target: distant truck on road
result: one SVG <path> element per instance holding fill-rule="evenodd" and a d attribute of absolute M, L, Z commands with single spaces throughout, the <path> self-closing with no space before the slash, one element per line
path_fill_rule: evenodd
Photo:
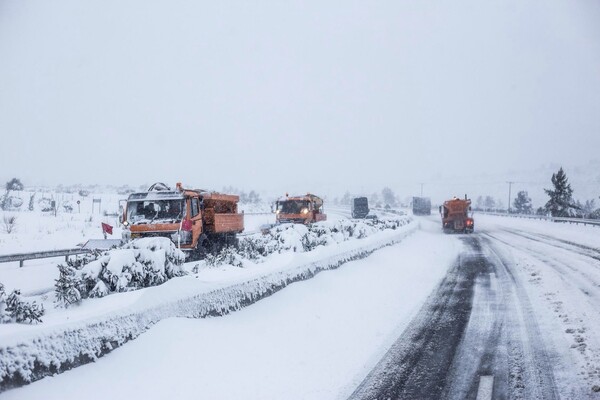
<path fill-rule="evenodd" d="M 365 218 L 369 213 L 368 199 L 365 197 L 357 197 L 352 200 L 351 207 L 351 212 L 352 218 Z"/>
<path fill-rule="evenodd" d="M 412 206 L 413 211 L 413 215 L 431 215 L 431 202 L 430 198 L 426 197 L 413 197 Z"/>
<path fill-rule="evenodd" d="M 239 196 L 219 193 L 196 189 L 187 189 L 182 187 L 181 183 L 177 183 L 175 191 L 161 183 L 153 184 L 146 192 L 132 193 L 128 198 L 124 209 L 122 222 L 124 226 L 123 239 L 127 240 L 143 237 L 166 237 L 171 239 L 179 249 L 193 253 L 193 257 L 198 257 L 206 253 L 214 253 L 227 244 L 234 244 L 236 240 L 236 234 L 244 231 L 244 223 L 243 214 L 238 213 L 238 206 Z"/>
<path fill-rule="evenodd" d="M 286 193 L 286 197 L 279 199 L 276 203 L 276 223 L 294 223 L 309 224 L 321 221 L 325 221 L 327 217 L 324 213 L 323 204 L 323 200 L 317 196 L 309 193 L 303 196 L 288 196 Z"/>
<path fill-rule="evenodd" d="M 471 200 L 465 195 L 464 200 L 455 197 L 451 200 L 445 201 L 441 207 L 439 208 L 442 220 L 443 231 L 447 233 L 454 232 L 459 232 L 470 233 L 474 231 L 474 219 L 468 214 L 471 210 Z"/>

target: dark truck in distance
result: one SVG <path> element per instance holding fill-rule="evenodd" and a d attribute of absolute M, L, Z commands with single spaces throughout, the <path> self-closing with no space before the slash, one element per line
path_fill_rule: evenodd
<path fill-rule="evenodd" d="M 413 211 L 413 215 L 431 215 L 431 202 L 430 198 L 426 197 L 413 197 L 412 207 Z"/>
<path fill-rule="evenodd" d="M 366 218 L 369 212 L 368 201 L 367 197 L 358 197 L 354 198 L 351 204 L 351 212 L 352 218 Z"/>

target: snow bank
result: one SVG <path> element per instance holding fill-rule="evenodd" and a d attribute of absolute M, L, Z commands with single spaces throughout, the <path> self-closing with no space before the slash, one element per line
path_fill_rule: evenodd
<path fill-rule="evenodd" d="M 347 262 L 367 257 L 378 249 L 398 243 L 417 228 L 417 224 L 411 223 L 406 218 L 404 225 L 393 231 L 387 230 L 364 241 L 356 241 L 357 245 L 350 250 L 275 272 L 271 271 L 244 282 L 218 287 L 197 284 L 167 294 L 163 299 L 153 296 L 145 302 L 135 303 L 118 311 L 77 321 L 68 321 L 57 325 L 28 327 L 2 336 L 0 347 L 0 391 L 27 383 L 55 373 L 64 371 L 96 359 L 139 335 L 161 320 L 172 317 L 199 318 L 224 315 L 240 309 L 274 293 L 294 282 L 309 279 L 321 271 L 335 269 Z M 295 230 L 284 229 L 287 246 L 296 243 Z M 156 288 L 158 294 L 167 286 L 178 279 Z M 190 283 L 198 283 L 191 277 L 180 280 Z"/>

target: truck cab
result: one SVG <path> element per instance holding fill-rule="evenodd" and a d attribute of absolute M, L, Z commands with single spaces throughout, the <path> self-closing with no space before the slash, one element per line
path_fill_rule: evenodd
<path fill-rule="evenodd" d="M 276 221 L 278 223 L 293 223 L 310 224 L 312 223 L 326 220 L 326 214 L 324 214 L 323 205 L 323 200 L 319 197 L 309 193 L 304 196 L 291 196 L 286 195 L 286 197 L 278 200 L 275 205 Z"/>

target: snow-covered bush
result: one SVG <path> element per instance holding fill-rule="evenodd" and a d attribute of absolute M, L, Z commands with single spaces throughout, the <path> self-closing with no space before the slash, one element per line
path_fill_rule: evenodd
<path fill-rule="evenodd" d="M 6 233 L 10 234 L 14 232 L 15 232 L 17 224 L 17 217 L 13 215 L 4 214 L 2 222 L 2 230 Z"/>
<path fill-rule="evenodd" d="M 327 246 L 353 239 L 361 239 L 380 231 L 390 229 L 394 230 L 410 222 L 409 218 L 397 218 L 386 220 L 366 220 L 362 221 L 352 220 L 326 221 L 313 224 L 309 226 L 298 224 L 283 224 L 272 227 L 268 233 L 251 235 L 241 239 L 237 249 L 229 247 L 217 254 L 207 256 L 206 261 L 207 266 L 216 266 L 227 264 L 243 267 L 245 261 L 260 262 L 265 257 L 274 253 L 280 253 L 285 251 L 304 252 L 312 251 L 319 246 Z"/>
<path fill-rule="evenodd" d="M 243 267 L 243 262 L 242 258 L 238 253 L 237 249 L 231 246 L 227 246 L 215 255 L 209 254 L 206 256 L 205 261 L 208 266 L 216 266 L 220 265 L 227 264 L 239 267 Z"/>
<path fill-rule="evenodd" d="M 22 205 L 23 205 L 24 201 L 20 197 L 12 196 L 6 196 L 3 200 L 3 209 L 6 210 L 19 210 Z"/>
<path fill-rule="evenodd" d="M 10 318 L 6 312 L 6 294 L 4 286 L 1 282 L 0 285 L 0 323 L 6 323 L 10 322 Z"/>
<path fill-rule="evenodd" d="M 78 302 L 81 298 L 94 297 L 102 297 L 112 292 L 122 292 L 160 284 L 171 278 L 185 274 L 182 265 L 186 256 L 167 238 L 139 238 L 120 248 L 90 255 L 82 259 L 67 262 L 67 265 L 58 265 L 60 275 L 55 286 L 57 305 L 68 305 Z"/>
<path fill-rule="evenodd" d="M 52 199 L 47 198 L 43 197 L 38 200 L 38 204 L 39 208 L 42 212 L 48 212 L 53 211 L 52 203 Z"/>
<path fill-rule="evenodd" d="M 28 208 L 29 211 L 34 211 L 34 204 L 35 192 L 31 194 L 30 197 Z"/>
<path fill-rule="evenodd" d="M 14 322 L 21 323 L 26 322 L 30 323 L 37 322 L 42 322 L 41 318 L 44 314 L 45 311 L 42 305 L 38 305 L 35 301 L 30 303 L 23 300 L 19 290 L 14 290 L 10 295 L 6 296 L 3 285 L 0 284 L 0 322 Z"/>
<path fill-rule="evenodd" d="M 76 268 L 68 263 L 65 265 L 61 264 L 57 265 L 59 272 L 59 278 L 55 280 L 55 304 L 67 307 L 72 304 L 75 304 L 80 302 L 82 298 L 79 288 L 81 287 L 81 281 L 78 276 Z"/>

